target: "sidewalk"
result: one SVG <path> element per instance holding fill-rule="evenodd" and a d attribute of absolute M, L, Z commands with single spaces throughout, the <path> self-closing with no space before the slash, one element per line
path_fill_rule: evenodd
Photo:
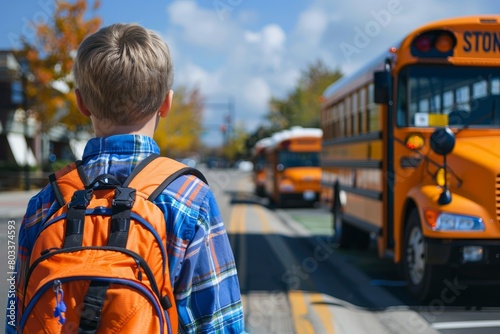
<path fill-rule="evenodd" d="M 2 220 L 23 217 L 28 203 L 31 197 L 32 197 L 40 191 L 40 189 L 34 189 L 27 191 L 12 191 L 0 192 L 0 219 Z"/>

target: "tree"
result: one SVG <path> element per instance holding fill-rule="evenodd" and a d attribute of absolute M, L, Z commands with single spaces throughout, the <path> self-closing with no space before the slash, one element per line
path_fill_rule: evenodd
<path fill-rule="evenodd" d="M 27 83 L 26 94 L 32 111 L 35 112 L 43 133 L 48 132 L 54 125 L 60 121 L 67 125 L 69 129 L 74 129 L 80 125 L 90 125 L 89 120 L 81 115 L 78 111 L 74 94 L 74 83 L 71 73 L 77 48 L 86 36 L 98 30 L 101 24 L 101 18 L 96 16 L 87 18 L 87 0 L 77 0 L 73 2 L 65 1 L 57 1 L 53 15 L 52 20 L 46 23 L 31 23 L 36 34 L 32 41 L 25 36 L 21 37 L 22 48 L 18 53 L 18 58 L 26 60 L 31 76 Z M 95 12 L 100 6 L 100 0 L 93 0 L 92 11 Z"/>
<path fill-rule="evenodd" d="M 242 126 L 237 126 L 234 132 L 234 135 L 229 139 L 228 144 L 224 147 L 223 151 L 223 155 L 227 158 L 228 161 L 234 161 L 248 157 L 248 152 L 245 145 L 248 138 L 248 134 Z"/>
<path fill-rule="evenodd" d="M 189 89 L 183 86 L 176 88 L 173 101 L 172 108 L 167 117 L 161 119 L 157 130 L 154 137 L 161 150 L 162 154 L 170 156 L 182 156 L 189 152 L 199 151 L 200 145 L 200 138 L 203 130 L 201 122 L 202 120 L 202 113 L 204 106 L 201 94 L 198 88 Z"/>
<path fill-rule="evenodd" d="M 256 129 L 253 133 L 247 136 L 245 143 L 246 155 L 249 156 L 251 155 L 252 151 L 256 144 L 259 140 L 267 137 L 271 137 L 273 133 L 274 133 L 280 130 L 282 128 L 273 128 L 269 126 L 265 126 L 261 125 L 260 127 Z"/>
<path fill-rule="evenodd" d="M 338 70 L 333 71 L 328 68 L 320 59 L 309 65 L 307 70 L 303 71 L 296 87 L 283 99 L 273 97 L 270 101 L 270 111 L 267 116 L 267 120 L 271 123 L 271 127 L 279 130 L 288 128 L 292 126 L 320 127 L 320 119 L 321 97 L 325 89 L 332 83 L 342 77 L 342 73 Z"/>

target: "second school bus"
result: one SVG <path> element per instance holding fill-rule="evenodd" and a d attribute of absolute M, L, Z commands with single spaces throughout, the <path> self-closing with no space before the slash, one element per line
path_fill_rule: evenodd
<path fill-rule="evenodd" d="M 379 256 L 389 257 L 401 265 L 411 293 L 420 300 L 427 299 L 446 288 L 444 281 L 457 277 L 498 283 L 500 263 L 500 16 L 487 16 L 453 18 L 427 24 L 410 32 L 400 43 L 359 71 L 332 84 L 324 93 L 321 119 L 323 132 L 322 163 L 322 202 L 333 209 L 336 238 L 343 247 L 367 247 L 370 234 L 376 236 Z"/>
<path fill-rule="evenodd" d="M 292 128 L 278 132 L 272 135 L 265 148 L 265 177 L 264 192 L 267 197 L 278 206 L 283 206 L 292 203 L 304 203 L 312 205 L 318 201 L 320 190 L 321 169 L 319 165 L 319 157 L 321 149 L 322 130 L 318 128 L 314 128 L 292 127 Z"/>
<path fill-rule="evenodd" d="M 253 171 L 252 176 L 254 187 L 254 191 L 256 195 L 261 196 L 265 196 L 265 188 L 266 176 L 265 172 L 266 156 L 266 149 L 271 143 L 271 138 L 267 137 L 263 138 L 256 142 L 255 146 L 253 147 L 251 159 L 253 164 Z"/>

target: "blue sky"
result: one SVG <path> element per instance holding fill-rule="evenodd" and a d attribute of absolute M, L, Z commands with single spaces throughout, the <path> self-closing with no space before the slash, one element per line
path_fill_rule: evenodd
<path fill-rule="evenodd" d="M 101 0 L 101 8 L 96 13 L 102 17 L 104 25 L 119 22 L 137 22 L 160 33 L 171 48 L 175 69 L 175 82 L 189 87 L 198 86 L 208 103 L 223 103 L 233 99 L 235 104 L 236 123 L 251 132 L 264 120 L 270 97 L 283 97 L 295 86 L 301 72 L 311 63 L 320 59 L 333 69 L 338 69 L 347 75 L 393 45 L 409 31 L 424 23 L 447 17 L 480 14 L 500 14 L 500 5 L 497 0 L 417 0 L 352 0 L 348 1 L 320 0 L 299 1 L 273 0 L 173 0 L 169 1 Z M 54 7 L 53 0 L 6 1 L 0 14 L 0 50 L 16 47 L 16 35 L 31 33 L 26 22 L 33 20 L 47 20 Z M 211 144 L 220 144 L 222 140 L 217 125 L 222 123 L 227 109 L 208 107 L 204 114 L 204 123 L 210 126 L 205 139 Z M 370 28 L 376 28 L 363 45 L 356 43 L 357 34 Z M 354 47 L 357 52 L 345 52 L 350 46 Z"/>

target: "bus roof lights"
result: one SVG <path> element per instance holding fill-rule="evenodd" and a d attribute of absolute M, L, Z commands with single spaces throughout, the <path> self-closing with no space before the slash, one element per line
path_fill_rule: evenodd
<path fill-rule="evenodd" d="M 413 41 L 411 45 L 411 52 L 413 56 L 417 57 L 430 58 L 442 58 L 452 56 L 454 48 L 456 45 L 456 39 L 454 35 L 449 31 L 443 30 L 432 30 L 430 31 L 424 32 L 417 36 Z"/>
<path fill-rule="evenodd" d="M 430 36 L 428 35 L 421 35 L 415 39 L 414 44 L 415 48 L 420 52 L 427 52 L 431 50 L 432 44 L 432 40 Z"/>
<path fill-rule="evenodd" d="M 286 140 L 281 143 L 281 148 L 284 149 L 288 149 L 291 143 L 290 140 Z"/>
<path fill-rule="evenodd" d="M 438 51 L 442 53 L 446 53 L 453 49 L 454 45 L 453 40 L 450 36 L 449 34 L 442 34 L 437 37 L 436 41 L 435 46 Z"/>

